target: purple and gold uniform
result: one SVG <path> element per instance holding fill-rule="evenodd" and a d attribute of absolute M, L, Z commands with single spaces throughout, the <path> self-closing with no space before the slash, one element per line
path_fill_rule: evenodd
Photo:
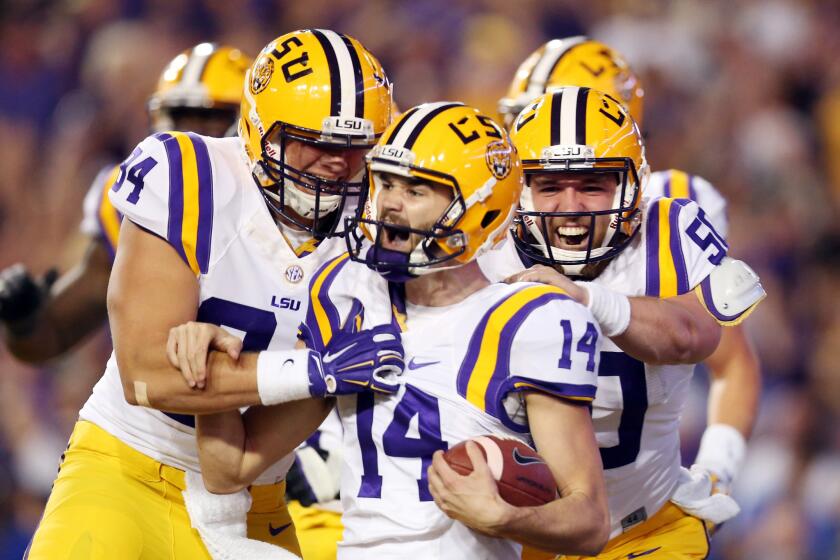
<path fill-rule="evenodd" d="M 593 420 L 604 466 L 611 517 L 611 542 L 600 558 L 623 558 L 617 550 L 631 532 L 635 535 L 654 525 L 661 526 L 659 515 L 674 517 L 673 507 L 669 502 L 678 482 L 680 471 L 679 422 L 695 365 L 655 365 L 643 363 L 622 352 L 614 342 L 604 336 L 597 378 L 598 390 L 593 405 Z M 594 282 L 629 296 L 673 297 L 702 289 L 712 271 L 725 258 L 728 247 L 699 206 L 690 199 L 659 198 L 642 200 L 643 219 L 640 230 L 627 248 L 611 260 Z M 478 258 L 483 271 L 492 280 L 501 280 L 531 266 L 529 259 L 519 253 L 511 240 L 507 240 L 501 247 Z M 678 543 L 697 542 L 696 549 L 706 555 L 708 547 L 703 521 L 678 512 L 687 519 L 677 539 Z"/>
<path fill-rule="evenodd" d="M 521 546 L 512 541 L 486 537 L 447 517 L 433 502 L 425 476 L 434 452 L 479 435 L 494 433 L 526 441 L 530 439 L 522 391 L 540 391 L 563 399 L 590 402 L 594 396 L 601 335 L 590 313 L 557 288 L 527 283 L 491 285 L 452 305 L 433 308 L 406 303 L 400 284 L 389 283 L 377 273 L 343 255 L 326 264 L 313 280 L 306 326 L 316 348 L 322 347 L 346 319 L 363 308 L 362 329 L 393 321 L 401 330 L 407 365 L 398 395 L 366 393 L 337 398 L 337 408 L 344 428 L 345 448 L 341 482 L 344 534 L 337 551 L 340 559 L 407 557 L 437 558 L 506 558 L 518 556 Z M 566 332 L 556 329 L 561 322 L 569 327 Z M 564 337 L 570 351 L 563 355 Z"/>
<path fill-rule="evenodd" d="M 308 300 L 308 281 L 322 262 L 342 252 L 343 242 L 339 239 L 305 243 L 293 250 L 271 216 L 254 181 L 238 138 L 215 139 L 188 133 L 158 133 L 144 140 L 118 169 L 109 193 L 112 209 L 104 198 L 99 202 L 100 214 L 115 211 L 169 244 L 196 275 L 200 289 L 197 320 L 218 324 L 242 336 L 245 350 L 292 348 L 296 342 L 297 328 L 305 316 Z M 193 417 L 127 404 L 116 360 L 112 355 L 101 378 L 83 409 L 31 551 L 31 558 L 54 558 L 57 548 L 90 551 L 90 558 L 208 558 L 198 534 L 191 528 L 183 504 L 184 470 L 199 470 Z M 289 455 L 260 476 L 252 490 L 254 500 L 249 519 L 249 536 L 299 552 L 293 526 L 283 498 L 283 478 L 294 457 Z"/>

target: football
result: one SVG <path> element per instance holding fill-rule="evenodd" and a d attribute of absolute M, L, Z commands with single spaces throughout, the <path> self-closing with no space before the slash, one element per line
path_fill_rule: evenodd
<path fill-rule="evenodd" d="M 473 438 L 455 445 L 444 453 L 444 458 L 453 470 L 465 476 L 472 472 L 473 466 L 466 449 L 466 441 L 472 441 L 478 445 L 486 460 L 495 480 L 501 497 L 510 504 L 517 506 L 538 506 L 553 501 L 557 496 L 557 486 L 549 467 L 535 450 L 519 440 L 491 435 L 486 435 Z"/>

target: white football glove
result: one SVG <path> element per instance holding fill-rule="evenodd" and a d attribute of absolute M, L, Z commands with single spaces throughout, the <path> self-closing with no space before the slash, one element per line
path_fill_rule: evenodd
<path fill-rule="evenodd" d="M 672 502 L 685 512 L 689 514 L 717 525 L 732 518 L 739 513 L 740 508 L 732 497 L 721 493 L 712 494 L 713 482 L 710 472 L 702 467 L 695 465 L 689 470 L 682 467 L 679 483 L 671 499 Z"/>

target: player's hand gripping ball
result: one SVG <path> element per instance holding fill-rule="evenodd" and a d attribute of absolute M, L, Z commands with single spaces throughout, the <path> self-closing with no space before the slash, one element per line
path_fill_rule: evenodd
<path fill-rule="evenodd" d="M 539 506 L 553 501 L 558 495 L 557 486 L 551 471 L 540 455 L 528 445 L 516 439 L 487 435 L 471 439 L 481 450 L 496 481 L 500 496 L 507 502 L 515 506 Z M 473 469 L 472 463 L 467 453 L 465 440 L 446 451 L 443 457 L 452 469 L 462 475 L 469 475 Z"/>

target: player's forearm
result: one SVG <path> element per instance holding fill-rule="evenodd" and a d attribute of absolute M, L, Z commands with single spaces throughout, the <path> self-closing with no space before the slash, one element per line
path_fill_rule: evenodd
<path fill-rule="evenodd" d="M 219 414 L 197 416 L 197 431 L 199 454 L 206 485 L 213 493 L 232 493 L 249 485 L 270 466 L 290 454 L 309 436 L 317 429 L 334 405 L 331 400 L 305 399 L 273 406 L 252 406 L 243 416 L 236 411 Z"/>
<path fill-rule="evenodd" d="M 708 424 L 726 424 L 736 428 L 746 439 L 750 435 L 757 416 L 762 383 L 759 360 L 752 346 L 746 337 L 741 326 L 725 328 L 720 346 L 706 362 L 712 378 L 708 403 Z"/>
<path fill-rule="evenodd" d="M 624 352 L 637 359 L 650 364 L 697 363 L 708 357 L 715 350 L 720 338 L 720 328 L 711 317 L 692 313 L 683 306 L 671 301 L 648 297 L 631 297 L 630 301 L 631 307 L 631 321 L 625 333 L 611 338 Z M 693 294 L 687 296 L 694 298 Z"/>
<path fill-rule="evenodd" d="M 510 516 L 498 530 L 498 535 L 540 549 L 559 554 L 568 554 L 590 556 L 596 555 L 602 550 L 609 538 L 609 515 L 605 505 L 581 492 L 574 492 L 545 506 L 512 508 Z"/>
<path fill-rule="evenodd" d="M 591 413 L 587 407 L 543 394 L 534 392 L 525 394 L 531 435 L 538 450 L 551 470 L 560 491 L 561 498 L 543 506 L 524 512 L 524 519 L 514 519 L 514 527 L 518 526 L 519 540 L 537 547 L 568 554 L 593 555 L 599 552 L 608 539 L 610 527 L 608 502 L 600 455 L 592 424 Z"/>
<path fill-rule="evenodd" d="M 34 314 L 17 324 L 5 329 L 3 335 L 11 352 L 19 359 L 31 363 L 41 363 L 65 353 L 100 327 L 107 320 L 106 296 L 110 267 L 110 258 L 98 242 L 93 242 L 83 261 L 61 276 L 52 286 L 48 295 Z"/>
<path fill-rule="evenodd" d="M 41 363 L 64 354 L 102 325 L 107 317 L 104 303 L 100 308 L 73 315 L 63 315 L 55 310 L 51 299 L 45 308 L 41 309 L 37 315 L 18 324 L 6 326 L 3 330 L 3 337 L 11 353 L 20 360 L 29 363 Z"/>
<path fill-rule="evenodd" d="M 190 388 L 178 370 L 170 365 L 162 348 L 153 362 L 122 356 L 118 346 L 117 356 L 126 398 L 130 403 L 168 412 L 187 414 L 205 414 L 228 411 L 261 403 L 257 388 L 256 364 L 257 353 L 243 353 L 236 362 L 226 354 L 212 351 L 209 356 L 207 381 L 203 389 Z"/>
<path fill-rule="evenodd" d="M 2 333 L 5 344 L 13 356 L 19 360 L 27 363 L 38 364 L 60 355 L 66 349 L 60 344 L 60 340 L 54 324 L 44 317 L 44 312 L 37 315 L 12 324 L 3 324 Z"/>
<path fill-rule="evenodd" d="M 247 486 L 248 482 L 243 482 L 241 474 L 245 445 L 245 429 L 243 419 L 237 409 L 227 412 L 196 416 L 196 432 L 198 452 L 202 474 L 207 489 L 211 492 L 219 494 L 233 493 Z"/>

